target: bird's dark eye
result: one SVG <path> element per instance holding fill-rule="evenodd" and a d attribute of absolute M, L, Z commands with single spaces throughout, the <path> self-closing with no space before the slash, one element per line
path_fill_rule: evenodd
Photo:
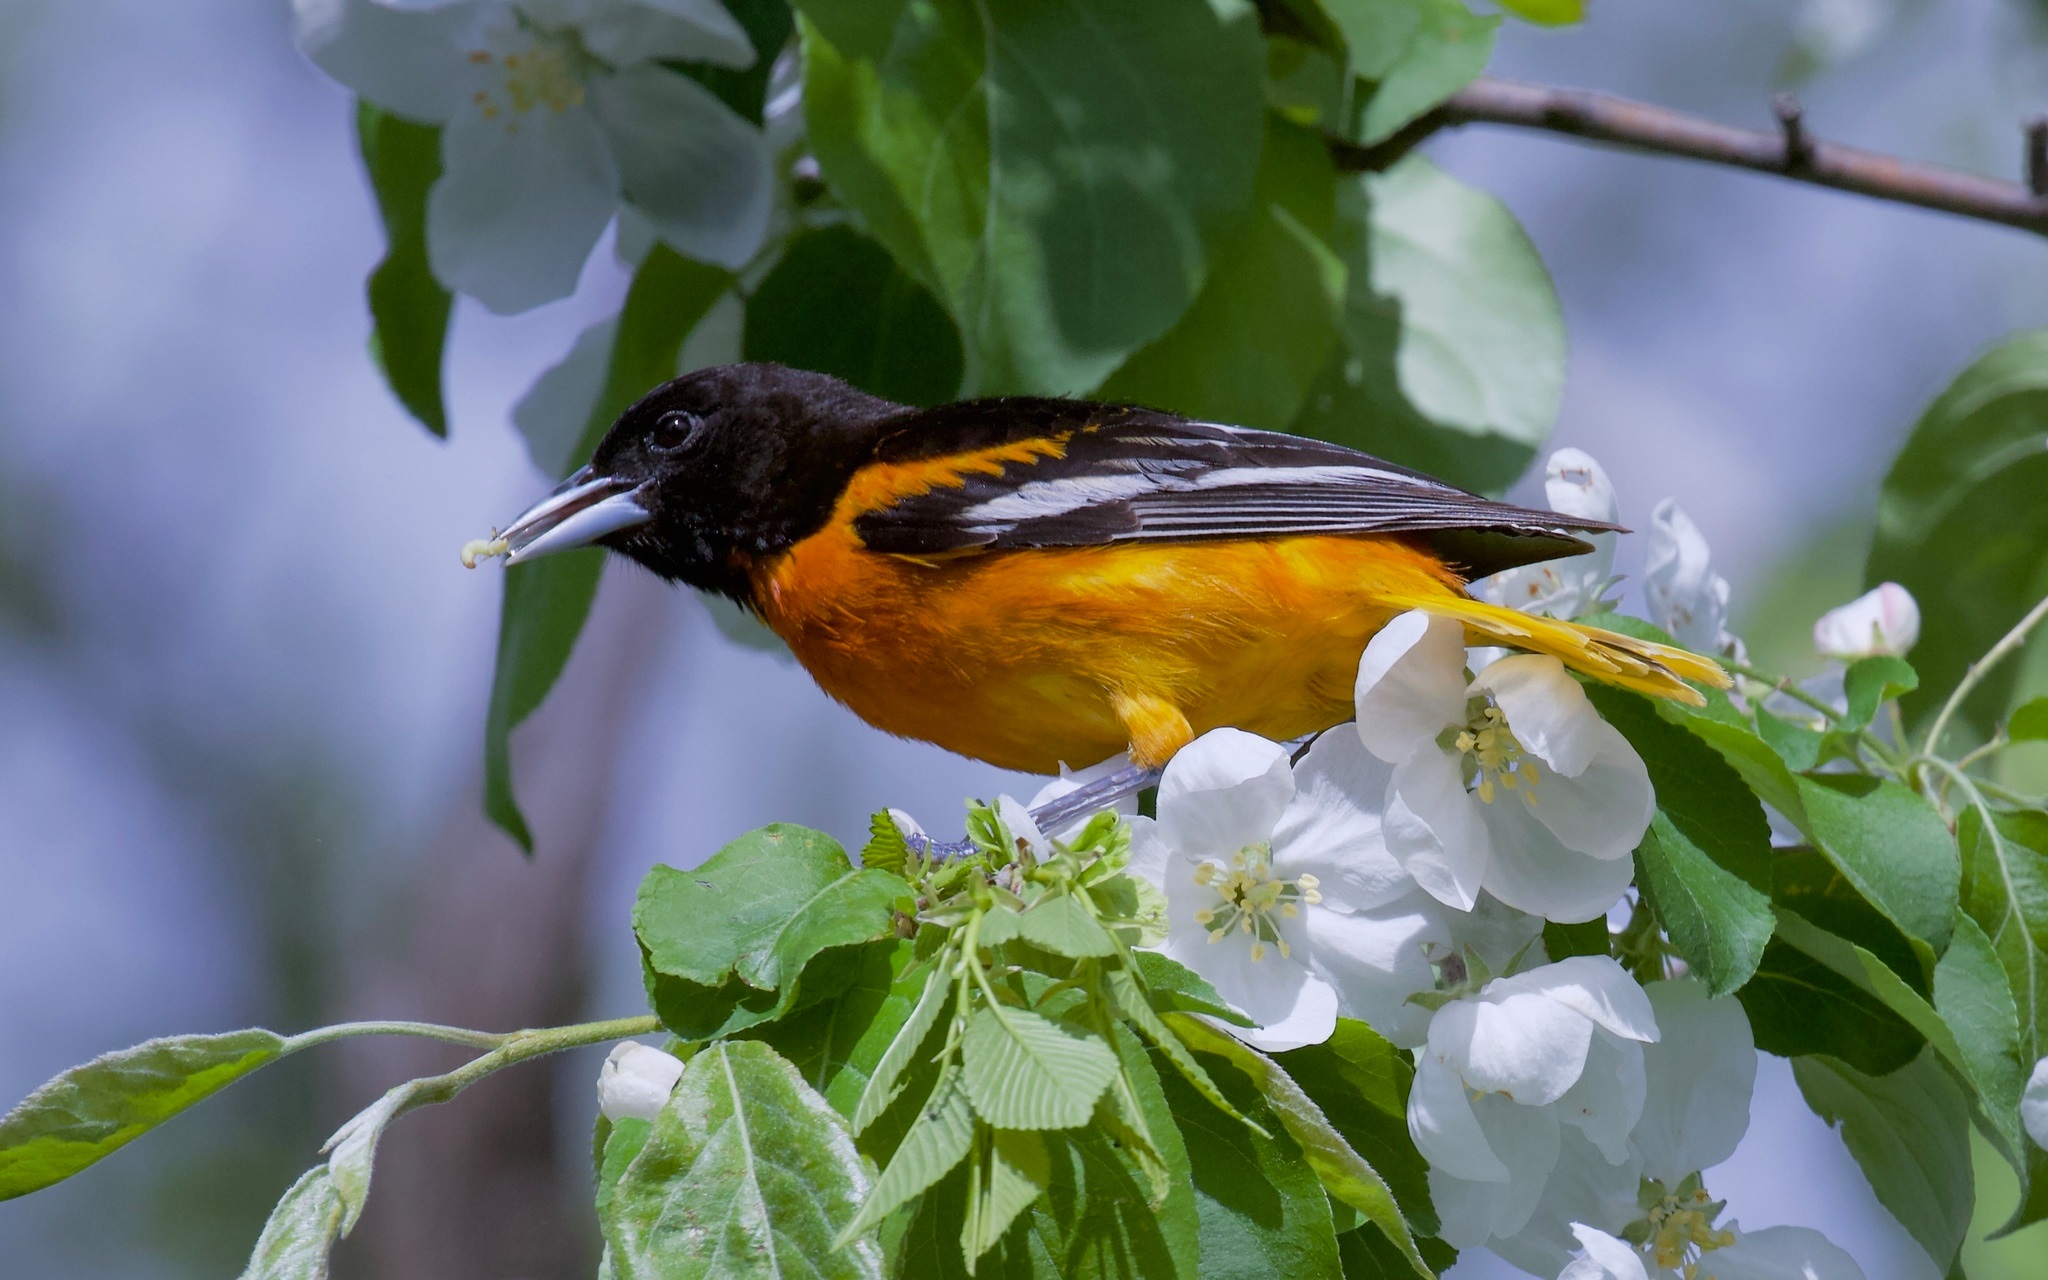
<path fill-rule="evenodd" d="M 651 445 L 658 450 L 669 451 L 681 448 L 692 440 L 702 428 L 702 421 L 697 415 L 683 411 L 670 411 L 661 415 L 654 427 L 650 437 Z"/>

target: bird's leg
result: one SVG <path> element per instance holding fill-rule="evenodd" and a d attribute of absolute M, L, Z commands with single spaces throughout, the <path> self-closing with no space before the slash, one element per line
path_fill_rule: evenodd
<path fill-rule="evenodd" d="M 1057 831 L 1122 799 L 1156 785 L 1162 776 L 1162 769 L 1134 765 L 1095 780 L 1032 810 L 1030 815 L 1043 832 Z"/>
<path fill-rule="evenodd" d="M 1129 755 L 1135 766 L 1160 768 L 1194 737 L 1193 730 L 1184 712 L 1171 701 L 1147 691 L 1118 690 L 1111 693 L 1111 707 L 1129 735 Z"/>

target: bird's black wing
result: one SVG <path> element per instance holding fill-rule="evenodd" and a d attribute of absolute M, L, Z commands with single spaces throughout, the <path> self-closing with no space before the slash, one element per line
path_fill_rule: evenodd
<path fill-rule="evenodd" d="M 876 448 L 875 461 L 886 465 L 965 455 L 1028 441 L 1045 442 L 1043 457 L 1003 463 L 998 473 L 963 468 L 957 485 L 944 484 L 857 517 L 854 527 L 868 549 L 889 554 L 938 557 L 987 550 L 1337 534 L 1409 535 L 1472 577 L 1591 549 L 1575 533 L 1610 530 L 1615 526 L 1499 503 L 1357 451 L 1313 439 L 1188 420 L 1153 410 L 1062 400 L 1018 398 L 969 402 L 907 413 L 889 425 Z"/>

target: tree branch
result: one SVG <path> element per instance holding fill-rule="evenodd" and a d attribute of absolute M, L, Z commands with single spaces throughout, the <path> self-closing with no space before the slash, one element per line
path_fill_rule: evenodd
<path fill-rule="evenodd" d="M 1822 141 L 1811 134 L 1795 101 L 1782 97 L 1773 105 L 1782 127 L 1775 133 L 1737 128 L 1654 105 L 1596 92 L 1483 77 L 1385 140 L 1367 147 L 1333 138 L 1329 145 L 1340 169 L 1353 172 L 1384 170 L 1436 132 L 1477 122 L 1543 130 L 1640 151 L 1738 167 L 1849 192 L 2048 234 L 2048 197 L 2020 185 Z M 2038 129 L 2028 137 L 2029 155 L 2044 148 Z"/>

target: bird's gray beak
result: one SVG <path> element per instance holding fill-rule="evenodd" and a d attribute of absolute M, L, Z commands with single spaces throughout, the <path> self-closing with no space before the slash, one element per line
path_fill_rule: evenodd
<path fill-rule="evenodd" d="M 501 535 L 508 547 L 507 564 L 515 564 L 563 551 L 589 545 L 610 534 L 650 522 L 652 515 L 635 497 L 639 482 L 595 474 L 587 465 L 565 480 L 546 498 L 519 516 Z"/>

